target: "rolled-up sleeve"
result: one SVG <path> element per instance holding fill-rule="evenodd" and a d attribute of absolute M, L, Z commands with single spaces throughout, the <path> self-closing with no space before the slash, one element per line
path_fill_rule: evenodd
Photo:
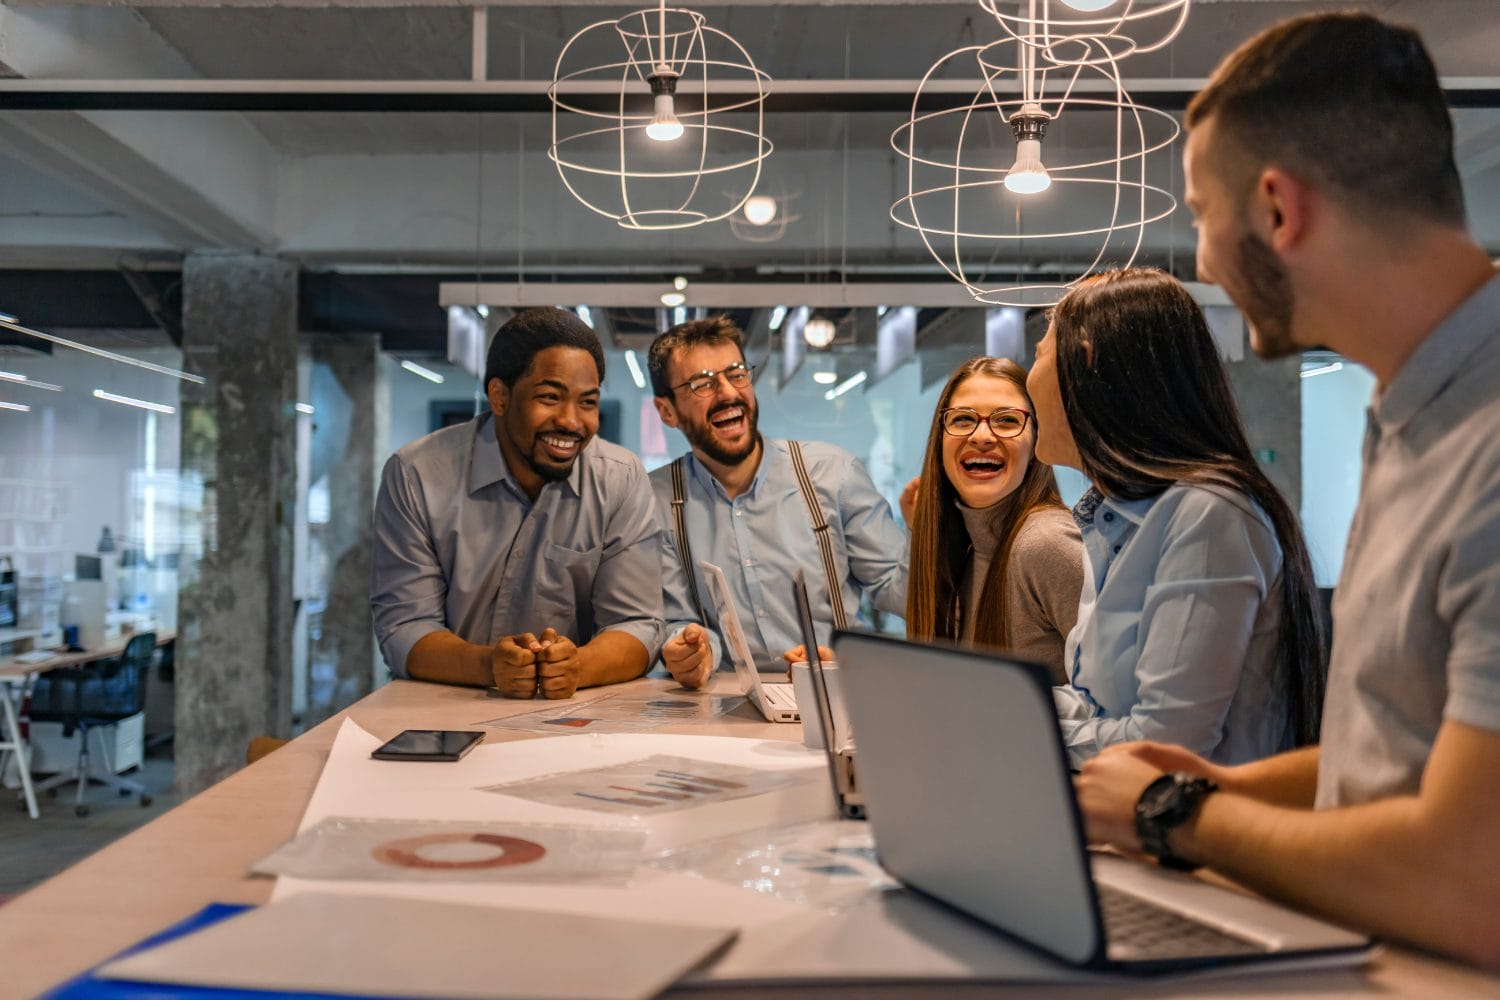
<path fill-rule="evenodd" d="M 906 615 L 909 543 L 906 532 L 898 525 L 887 501 L 879 492 L 861 462 L 853 458 L 839 491 L 839 506 L 850 574 L 876 608 L 902 618 Z"/>
<path fill-rule="evenodd" d="M 1269 528 L 1248 512 L 1199 490 L 1186 491 L 1160 553 L 1154 578 L 1146 588 L 1138 627 L 1135 702 L 1123 715 L 1106 716 L 1084 690 L 1061 688 L 1054 693 L 1065 744 L 1075 765 L 1114 743 L 1147 739 L 1179 745 L 1206 756 L 1219 746 L 1230 704 L 1240 686 L 1248 649 L 1263 603 L 1271 597 L 1281 563 L 1279 545 Z"/>
<path fill-rule="evenodd" d="M 396 678 L 408 678 L 407 658 L 415 643 L 430 633 L 447 630 L 444 612 L 447 582 L 433 547 L 429 522 L 414 478 L 398 454 L 386 461 L 375 508 L 373 539 L 373 573 L 371 602 L 374 630 L 387 666 Z"/>
<path fill-rule="evenodd" d="M 650 662 L 656 660 L 663 638 L 663 603 L 661 533 L 652 492 L 643 468 L 637 463 L 622 467 L 626 470 L 611 487 L 619 489 L 608 518 L 603 549 L 592 592 L 593 614 L 596 631 L 623 631 L 637 638 L 645 648 Z"/>

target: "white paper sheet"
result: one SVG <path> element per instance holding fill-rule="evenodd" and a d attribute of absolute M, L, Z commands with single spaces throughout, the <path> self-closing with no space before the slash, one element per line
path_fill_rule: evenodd
<path fill-rule="evenodd" d="M 231 988 L 344 994 L 446 998 L 502 998 L 642 1000 L 656 995 L 734 936 L 734 930 L 451 904 L 408 899 L 366 898 L 308 893 L 246 912 L 153 949 L 107 964 L 100 973 L 107 978 Z"/>

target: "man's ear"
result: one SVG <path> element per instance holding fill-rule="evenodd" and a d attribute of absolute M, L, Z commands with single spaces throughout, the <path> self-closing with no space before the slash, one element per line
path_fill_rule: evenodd
<path fill-rule="evenodd" d="M 1314 206 L 1313 190 L 1305 182 L 1280 167 L 1270 166 L 1263 170 L 1257 180 L 1250 201 L 1250 228 L 1269 246 L 1278 253 L 1285 253 L 1298 247 L 1304 240 L 1311 222 Z"/>
<path fill-rule="evenodd" d="M 509 389 L 500 378 L 491 378 L 486 387 L 486 394 L 492 411 L 497 418 L 503 417 L 509 401 Z"/>
<path fill-rule="evenodd" d="M 674 429 L 678 427 L 678 421 L 675 409 L 668 397 L 660 396 L 654 396 L 653 400 L 655 407 L 660 418 L 665 425 Z"/>

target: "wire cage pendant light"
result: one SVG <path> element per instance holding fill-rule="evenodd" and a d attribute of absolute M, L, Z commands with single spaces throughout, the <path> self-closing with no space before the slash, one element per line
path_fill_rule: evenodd
<path fill-rule="evenodd" d="M 1174 195 L 1151 177 L 1168 169 L 1168 151 L 1181 129 L 1171 114 L 1139 104 L 1125 90 L 1118 66 L 1120 54 L 1166 44 L 1182 25 L 1175 20 L 1164 38 L 1138 39 L 1122 33 L 1148 17 L 1185 16 L 1187 0 L 1142 4 L 1119 0 L 1117 11 L 1059 11 L 1057 0 L 979 0 L 1005 29 L 999 41 L 956 49 L 935 62 L 920 82 L 909 119 L 892 133 L 892 146 L 905 162 L 907 185 L 889 211 L 894 222 L 917 232 L 932 257 L 980 303 L 1029 307 L 1052 304 L 1078 281 L 1106 265 L 1129 266 L 1140 251 L 1147 225 L 1168 217 L 1177 207 Z M 965 103 L 924 110 L 931 81 L 975 79 L 973 96 Z"/>
<path fill-rule="evenodd" d="M 722 220 L 741 210 L 759 182 L 762 164 L 774 147 L 765 135 L 763 110 L 771 79 L 733 37 L 708 25 L 702 13 L 661 5 L 589 25 L 570 38 L 558 56 L 549 93 L 552 104 L 552 140 L 548 153 L 568 191 L 588 208 L 631 230 L 676 230 Z M 726 186 L 745 194 L 725 199 Z"/>

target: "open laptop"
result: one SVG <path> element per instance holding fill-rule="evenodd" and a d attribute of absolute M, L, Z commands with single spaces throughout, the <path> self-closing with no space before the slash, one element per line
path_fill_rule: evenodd
<path fill-rule="evenodd" d="M 839 815 L 845 819 L 865 820 L 864 801 L 855 779 L 855 748 L 849 732 L 840 732 L 836 717 L 843 713 L 836 710 L 819 653 L 815 627 L 804 573 L 800 569 L 794 577 L 794 597 L 798 612 L 799 626 L 809 668 L 813 706 L 810 711 L 815 712 L 820 723 L 832 790 Z"/>
<path fill-rule="evenodd" d="M 700 562 L 700 567 L 733 665 L 741 686 L 741 691 L 769 722 L 792 723 L 801 722 L 791 682 L 763 682 L 751 654 L 725 577 L 721 569 L 712 563 Z"/>
<path fill-rule="evenodd" d="M 1076 966 L 1138 972 L 1160 972 L 1274 960 L 1305 965 L 1355 964 L 1370 953 L 1370 939 L 1254 897 L 1142 861 L 1087 850 L 1046 671 L 1032 663 L 876 636 L 839 632 L 833 641 L 851 721 L 859 735 L 859 774 L 880 861 L 895 878 L 1032 946 Z"/>

